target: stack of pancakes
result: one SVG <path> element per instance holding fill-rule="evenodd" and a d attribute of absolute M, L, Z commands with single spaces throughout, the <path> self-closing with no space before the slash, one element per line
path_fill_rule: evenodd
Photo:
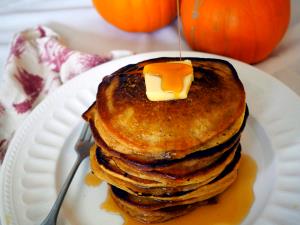
<path fill-rule="evenodd" d="M 243 86 L 231 64 L 223 60 L 194 58 L 184 58 L 191 60 L 194 71 L 194 79 L 186 100 L 158 101 L 154 102 L 147 99 L 143 74 L 143 67 L 150 63 L 179 60 L 175 58 L 157 58 L 124 67 L 105 77 L 99 86 L 95 103 L 83 114 L 84 119 L 89 122 L 95 141 L 90 153 L 91 167 L 94 174 L 110 184 L 112 197 L 119 206 L 127 213 L 142 222 L 149 223 L 162 222 L 187 213 L 200 205 L 215 202 L 215 197 L 231 185 L 236 178 L 241 154 L 240 137 L 244 127 L 248 114 Z"/>

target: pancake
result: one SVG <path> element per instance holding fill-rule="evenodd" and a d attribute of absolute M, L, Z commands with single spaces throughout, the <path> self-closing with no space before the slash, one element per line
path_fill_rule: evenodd
<path fill-rule="evenodd" d="M 97 155 L 100 156 L 96 158 L 106 158 L 107 161 L 106 164 L 108 163 L 118 168 L 118 170 L 123 171 L 128 175 L 131 175 L 143 179 L 147 179 L 160 182 L 164 184 L 170 183 L 174 186 L 174 183 L 180 183 L 189 180 L 190 183 L 193 183 L 196 176 L 198 181 L 201 179 L 198 177 L 202 175 L 200 174 L 205 174 L 205 177 L 214 175 L 224 168 L 228 162 L 232 160 L 235 151 L 239 143 L 235 143 L 232 147 L 225 150 L 217 159 L 210 163 L 206 165 L 202 165 L 200 164 L 202 161 L 209 160 L 210 157 L 205 157 L 199 158 L 192 160 L 190 159 L 185 162 L 177 163 L 181 164 L 178 166 L 176 164 L 172 166 L 179 169 L 175 169 L 172 174 L 164 172 L 158 171 L 143 171 L 141 174 L 141 170 L 137 167 L 135 168 L 130 166 L 125 163 L 120 164 L 116 162 L 115 158 L 109 158 L 103 155 L 100 148 L 97 149 Z M 196 164 L 193 166 L 188 167 L 191 164 Z M 197 161 L 199 161 L 199 166 L 197 165 Z M 103 162 L 98 164 L 104 164 Z M 183 166 L 180 168 L 180 165 Z M 215 156 L 211 156 L 212 158 Z"/>
<path fill-rule="evenodd" d="M 124 199 L 126 197 L 127 201 L 131 201 L 131 202 L 139 207 L 144 207 L 142 208 L 153 210 L 161 208 L 173 206 L 181 204 L 189 204 L 209 199 L 221 193 L 232 184 L 235 180 L 237 176 L 239 163 L 240 163 L 240 157 L 241 155 L 239 150 L 231 164 L 227 166 L 225 170 L 218 177 L 208 184 L 202 186 L 192 191 L 188 191 L 174 194 L 169 196 L 160 196 L 156 197 L 150 196 L 140 196 L 132 195 L 116 187 L 113 188 L 117 189 L 122 195 Z"/>
<path fill-rule="evenodd" d="M 144 195 L 151 196 L 155 198 L 158 196 L 169 196 L 180 193 L 192 191 L 202 186 L 211 182 L 221 175 L 225 169 L 230 165 L 231 165 L 233 161 L 237 164 L 235 160 L 236 156 L 240 154 L 240 147 L 236 150 L 231 153 L 230 157 L 225 158 L 224 162 L 220 162 L 216 165 L 211 166 L 205 170 L 197 171 L 189 177 L 195 178 L 190 180 L 186 177 L 178 179 L 170 179 L 167 184 L 158 181 L 152 180 L 142 179 L 138 177 L 130 175 L 123 171 L 119 170 L 108 164 L 104 162 L 98 162 L 96 154 L 96 147 L 93 147 L 90 155 L 91 167 L 94 174 L 101 179 L 105 180 L 109 183 L 124 190 L 131 194 L 136 195 Z"/>
<path fill-rule="evenodd" d="M 185 194 L 168 197 L 153 198 L 131 195 L 124 191 L 113 186 L 111 186 L 110 194 L 119 207 L 123 209 L 127 213 L 137 220 L 144 223 L 160 223 L 188 213 L 197 207 L 209 204 L 217 204 L 217 200 L 215 196 L 222 192 L 233 183 L 237 175 L 237 170 L 240 159 L 240 151 L 236 156 L 234 161 L 224 170 L 224 174 L 221 174 L 215 181 L 196 190 L 196 191 Z"/>
<path fill-rule="evenodd" d="M 104 141 L 99 134 L 95 126 L 94 121 L 90 120 L 90 125 L 96 144 L 101 148 L 105 155 L 113 157 L 118 161 L 122 161 L 126 164 L 132 167 L 139 167 L 138 169 L 147 171 L 155 169 L 155 170 L 162 171 L 171 170 L 175 170 L 179 167 L 184 166 L 179 162 L 187 161 L 187 158 L 194 160 L 199 157 L 215 155 L 217 158 L 221 151 L 230 146 L 239 139 L 240 135 L 244 129 L 249 113 L 246 105 L 246 110 L 244 116 L 242 124 L 238 131 L 231 137 L 223 143 L 213 147 L 200 151 L 195 152 L 185 156 L 184 158 L 178 159 L 171 159 L 153 160 L 145 159 L 137 155 L 133 155 L 120 153 L 109 147 Z M 203 163 L 197 162 L 197 166 Z M 94 103 L 91 107 L 94 107 Z M 207 164 L 210 163 L 206 161 Z"/>
<path fill-rule="evenodd" d="M 108 152 L 103 151 L 102 152 L 103 148 L 98 148 L 98 151 L 101 151 L 101 154 L 108 158 L 110 158 L 116 166 L 122 170 L 127 172 L 129 174 L 139 176 L 142 178 L 156 180 L 167 176 L 171 178 L 182 177 L 187 176 L 195 171 L 203 169 L 215 163 L 223 157 L 226 152 L 230 151 L 233 147 L 237 145 L 240 139 L 236 139 L 234 143 L 226 148 L 222 149 L 219 151 L 207 156 L 201 157 L 189 158 L 191 157 L 183 158 L 186 160 L 181 160 L 178 162 L 171 163 L 168 165 L 163 165 L 157 166 L 149 164 L 145 166 L 145 165 L 139 163 L 135 163 L 134 161 L 124 159 L 111 156 L 109 156 Z"/>
<path fill-rule="evenodd" d="M 119 178 L 133 184 L 137 184 L 141 185 L 141 181 L 147 185 L 146 187 L 166 187 L 170 186 L 172 187 L 192 184 L 199 183 L 203 184 L 207 183 L 217 177 L 233 159 L 236 151 L 237 146 L 235 146 L 218 160 L 214 163 L 200 170 L 196 170 L 189 174 L 184 176 L 170 176 L 165 174 L 151 173 L 143 172 L 145 173 L 134 173 L 130 174 L 127 170 L 123 171 L 118 167 L 110 160 L 105 158 L 95 147 L 91 151 L 91 161 L 97 160 L 96 165 L 100 169 L 110 176 L 114 177 Z"/>
<path fill-rule="evenodd" d="M 95 106 L 90 108 L 83 116 L 87 121 L 93 124 L 100 136 L 109 147 L 120 153 L 134 155 L 140 158 L 151 160 L 174 159 L 182 158 L 191 153 L 216 146 L 226 141 L 239 130 L 244 119 L 245 107 L 245 95 L 243 87 L 235 71 L 231 65 L 224 60 L 209 59 L 189 58 L 192 62 L 194 70 L 194 81 L 191 86 L 187 99 L 174 101 L 152 102 L 147 99 L 145 92 L 145 86 L 142 71 L 145 64 L 157 62 L 175 60 L 171 58 L 158 58 L 123 67 L 111 75 L 104 78 L 99 87 Z"/>
<path fill-rule="evenodd" d="M 248 113 L 247 109 L 245 116 L 243 124 L 239 131 L 231 138 L 225 143 L 216 147 L 202 151 L 195 152 L 181 159 L 173 160 L 166 160 L 153 163 L 149 163 L 145 164 L 135 161 L 129 159 L 123 154 L 118 154 L 115 150 L 111 149 L 105 144 L 103 140 L 100 140 L 99 150 L 104 157 L 114 161 L 117 167 L 126 172 L 133 175 L 136 174 L 140 174 L 143 172 L 142 174 L 147 175 L 143 178 L 151 177 L 152 180 L 154 176 L 159 176 L 160 174 L 167 175 L 171 177 L 182 176 L 186 175 L 196 170 L 202 169 L 212 164 L 218 160 L 226 151 L 230 150 L 233 146 L 239 142 L 239 138 L 241 133 L 244 128 L 247 119 Z"/>
<path fill-rule="evenodd" d="M 113 199 L 122 210 L 128 214 L 133 218 L 138 221 L 144 223 L 159 223 L 167 221 L 186 214 L 190 212 L 196 208 L 201 205 L 204 205 L 209 203 L 209 201 L 199 202 L 192 204 L 176 206 L 157 210 L 152 210 L 150 211 L 136 206 L 125 200 L 116 194 L 116 192 L 111 193 Z"/>

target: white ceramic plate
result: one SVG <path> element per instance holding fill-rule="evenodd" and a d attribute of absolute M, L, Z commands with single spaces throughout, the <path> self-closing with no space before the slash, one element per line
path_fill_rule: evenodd
<path fill-rule="evenodd" d="M 48 212 L 62 183 L 75 160 L 75 154 L 72 149 L 80 129 L 80 116 L 95 99 L 96 90 L 98 85 L 104 76 L 113 72 L 122 66 L 151 58 L 166 56 L 178 56 L 178 52 L 154 52 L 120 59 L 99 66 L 81 75 L 58 90 L 39 105 L 28 118 L 17 132 L 12 141 L 3 165 L 1 200 L 1 217 L 3 225 L 38 225 Z M 234 65 L 245 87 L 250 111 L 250 116 L 242 140 L 243 150 L 249 154 L 256 160 L 258 167 L 258 173 L 254 188 L 256 198 L 251 210 L 243 224 L 267 225 L 272 224 L 295 225 L 300 223 L 300 130 L 299 124 L 300 106 L 300 98 L 281 83 L 270 76 L 246 64 L 230 59 L 226 59 Z M 86 160 L 77 173 L 63 205 L 63 212 L 59 218 L 59 224 L 86 225 L 106 224 L 113 225 L 121 225 L 123 220 L 120 216 L 108 213 L 99 208 L 106 196 L 106 184 L 102 183 L 98 188 L 87 187 L 82 180 L 89 169 L 88 160 Z M 193 52 L 184 52 L 182 56 L 217 58 L 225 58 L 218 56 Z"/>

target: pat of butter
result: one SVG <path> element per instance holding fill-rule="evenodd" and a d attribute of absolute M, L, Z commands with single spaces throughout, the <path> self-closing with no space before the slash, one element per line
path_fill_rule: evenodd
<path fill-rule="evenodd" d="M 181 71 L 177 71 L 169 75 L 185 75 L 180 77 L 179 78 L 182 83 L 182 87 L 180 91 L 176 90 L 163 90 L 162 79 L 165 77 L 161 75 L 163 74 L 158 74 L 154 71 L 151 71 L 151 70 L 148 65 L 147 64 L 144 68 L 144 75 L 146 88 L 146 92 L 147 98 L 151 101 L 163 101 L 172 100 L 183 99 L 187 98 L 188 94 L 191 84 L 194 79 L 192 64 L 190 60 L 186 60 L 182 61 L 177 61 L 165 62 L 168 63 L 177 63 L 175 64 L 181 63 L 190 66 L 189 71 L 192 71 L 187 74 L 180 74 Z"/>

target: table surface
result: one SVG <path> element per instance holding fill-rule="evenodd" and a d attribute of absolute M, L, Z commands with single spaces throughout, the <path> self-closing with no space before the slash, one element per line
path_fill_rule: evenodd
<path fill-rule="evenodd" d="M 62 1 L 58 0 L 0 0 L 0 69 L 1 67 L 0 80 L 8 54 L 10 42 L 15 33 L 25 29 L 39 25 L 47 25 L 61 35 L 69 47 L 86 52 L 102 54 L 110 52 L 110 50 L 122 49 L 131 50 L 136 53 L 165 50 L 178 50 L 176 22 L 158 31 L 151 33 L 129 33 L 118 30 L 103 20 L 96 12 L 92 5 L 91 1 L 83 0 L 66 0 Z M 287 33 L 281 42 L 268 59 L 254 66 L 270 74 L 284 83 L 300 96 L 300 0 L 292 0 L 291 9 L 292 13 L 291 20 Z M 187 44 L 183 41 L 183 50 L 190 50 Z"/>

